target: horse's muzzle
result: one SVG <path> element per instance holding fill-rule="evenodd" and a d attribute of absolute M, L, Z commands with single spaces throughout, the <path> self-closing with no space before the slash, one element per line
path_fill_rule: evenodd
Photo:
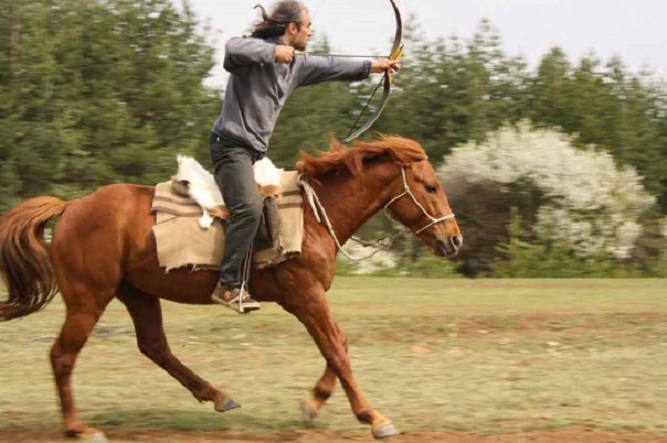
<path fill-rule="evenodd" d="M 462 240 L 461 236 L 457 235 L 453 235 L 446 238 L 437 238 L 435 246 L 435 255 L 443 257 L 452 257 L 456 256 L 462 244 Z"/>

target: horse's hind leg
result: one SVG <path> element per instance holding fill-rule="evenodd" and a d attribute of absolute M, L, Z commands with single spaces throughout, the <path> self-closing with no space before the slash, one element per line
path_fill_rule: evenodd
<path fill-rule="evenodd" d="M 59 335 L 51 349 L 50 357 L 56 385 L 61 404 L 66 436 L 84 439 L 92 437 L 100 441 L 104 441 L 103 434 L 95 429 L 87 427 L 80 419 L 75 408 L 72 387 L 71 375 L 78 355 L 108 303 L 113 297 L 113 289 L 109 297 L 101 297 L 96 300 L 82 283 L 76 285 L 61 285 L 61 291 L 67 304 L 66 318 Z"/>
<path fill-rule="evenodd" d="M 319 413 L 319 412 L 331 395 L 336 385 L 337 378 L 336 374 L 329 364 L 326 364 L 324 372 L 312 390 L 309 398 L 301 403 L 301 409 L 304 421 L 308 422 L 313 420 Z M 337 338 L 339 342 L 343 347 L 346 353 L 348 349 L 347 344 L 347 338 L 335 322 L 334 324 L 337 332 Z"/>
<path fill-rule="evenodd" d="M 223 392 L 215 388 L 208 382 L 197 375 L 179 361 L 172 353 L 169 347 L 163 326 L 161 306 L 158 298 L 141 291 L 124 281 L 120 285 L 117 296 L 126 307 L 132 318 L 135 327 L 138 347 L 142 353 L 180 382 L 184 387 L 188 389 L 199 402 L 212 401 L 216 411 L 223 412 L 240 406 L 237 402 Z"/>

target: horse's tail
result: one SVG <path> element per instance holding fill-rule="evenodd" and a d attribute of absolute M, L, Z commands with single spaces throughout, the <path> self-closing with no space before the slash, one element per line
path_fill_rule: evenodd
<path fill-rule="evenodd" d="M 7 301 L 0 301 L 0 321 L 5 321 L 25 316 L 43 309 L 53 298 L 57 292 L 57 287 L 52 266 L 44 240 L 44 231 L 46 223 L 51 219 L 60 215 L 65 210 L 66 202 L 53 197 L 39 197 L 27 201 L 11 209 L 0 218 L 0 275 L 7 284 L 8 296 Z"/>

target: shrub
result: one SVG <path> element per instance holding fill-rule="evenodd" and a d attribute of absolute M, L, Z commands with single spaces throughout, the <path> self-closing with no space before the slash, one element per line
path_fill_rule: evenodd
<path fill-rule="evenodd" d="M 494 232 L 494 238 L 479 247 L 489 252 L 491 263 L 499 255 L 495 245 L 508 236 L 496 234 L 508 226 L 510 207 L 517 207 L 531 243 L 542 241 L 567 251 L 580 259 L 589 260 L 601 257 L 612 257 L 619 260 L 628 258 L 642 229 L 639 218 L 654 202 L 654 198 L 646 193 L 635 170 L 629 167 L 617 167 L 610 154 L 590 148 L 583 150 L 574 148 L 572 138 L 554 130 L 534 130 L 525 121 L 514 127 L 505 127 L 490 135 L 483 144 L 469 143 L 454 149 L 438 172 L 446 188 L 455 212 L 462 216 L 466 246 L 476 243 L 468 234 L 468 226 L 474 226 L 478 213 L 480 221 L 491 220 L 493 224 L 479 225 L 472 230 L 483 236 L 485 232 Z M 494 218 L 488 215 L 489 208 L 493 208 Z M 462 207 L 471 211 L 462 214 Z M 475 204 L 465 202 L 476 200 Z"/>
<path fill-rule="evenodd" d="M 508 240 L 500 242 L 497 249 L 503 256 L 494 259 L 492 276 L 498 278 L 572 278 L 613 277 L 624 278 L 641 276 L 641 271 L 630 266 L 626 266 L 615 259 L 609 254 L 602 253 L 596 256 L 590 256 L 585 258 L 579 257 L 575 254 L 572 248 L 562 244 L 550 244 L 545 242 L 535 243 L 530 243 L 521 239 L 521 222 L 519 217 L 515 214 L 508 228 L 509 234 Z"/>

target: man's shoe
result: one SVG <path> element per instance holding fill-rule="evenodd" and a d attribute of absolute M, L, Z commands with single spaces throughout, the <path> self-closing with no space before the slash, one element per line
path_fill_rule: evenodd
<path fill-rule="evenodd" d="M 234 310 L 239 313 L 248 313 L 260 309 L 261 307 L 260 303 L 253 299 L 247 291 L 242 292 L 240 288 L 233 288 L 222 285 L 218 283 L 210 298 L 212 302 L 220 304 Z"/>

